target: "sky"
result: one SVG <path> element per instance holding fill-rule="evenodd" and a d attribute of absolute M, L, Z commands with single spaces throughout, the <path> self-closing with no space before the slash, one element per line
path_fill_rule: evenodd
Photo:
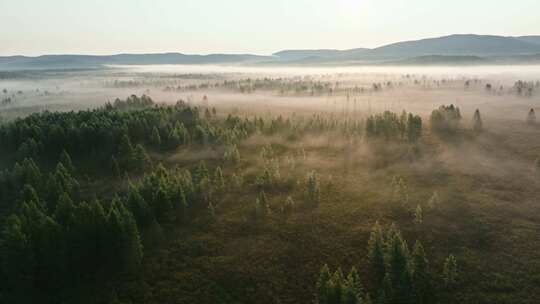
<path fill-rule="evenodd" d="M 457 33 L 491 34 L 508 36 L 525 35 L 540 35 L 540 0 L 507 1 L 479 0 L 261 0 L 0 0 L 0 56 L 13 55 L 74 54 L 98 54 L 180 52 L 188 54 L 231 53 L 249 53 L 267 55 L 283 49 L 316 49 L 325 48 L 346 49 L 364 47 L 370 48 L 400 41 L 434 37 Z"/>

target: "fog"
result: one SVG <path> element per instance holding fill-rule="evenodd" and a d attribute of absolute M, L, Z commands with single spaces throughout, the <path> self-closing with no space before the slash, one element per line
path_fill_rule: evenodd
<path fill-rule="evenodd" d="M 181 100 L 196 104 L 201 103 L 215 107 L 241 110 L 247 113 L 260 113 L 325 112 L 347 116 L 362 115 L 388 110 L 400 112 L 404 110 L 426 116 L 435 108 L 443 104 L 455 104 L 461 108 L 467 122 L 476 108 L 480 109 L 487 123 L 495 119 L 523 120 L 529 109 L 538 106 L 540 99 L 540 91 L 537 87 L 530 96 L 522 96 L 516 93 L 514 83 L 520 80 L 535 83 L 540 80 L 540 65 L 524 66 L 454 66 L 450 67 L 420 66 L 276 67 L 251 66 L 187 65 L 149 65 L 145 66 L 111 66 L 106 69 L 83 71 L 45 71 L 4 73 L 0 79 L 0 89 L 8 92 L 1 94 L 2 99 L 11 98 L 11 103 L 1 105 L 2 116 L 9 116 L 16 111 L 16 116 L 45 108 L 62 110 L 91 108 L 133 94 L 140 95 L 145 94 L 160 102 L 172 103 Z M 257 89 L 252 85 L 253 81 L 278 78 L 279 83 L 269 84 Z M 304 87 L 319 83 L 327 87 L 317 92 Z M 380 88 L 375 90 L 373 84 L 381 84 Z M 486 84 L 491 84 L 492 90 L 486 90 Z M 241 86 L 254 88 L 245 91 Z M 225 86 L 224 82 L 236 82 Z"/>

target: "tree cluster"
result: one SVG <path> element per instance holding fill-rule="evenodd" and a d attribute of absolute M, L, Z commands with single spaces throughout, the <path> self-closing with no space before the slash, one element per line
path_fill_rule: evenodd
<path fill-rule="evenodd" d="M 385 231 L 377 222 L 372 230 L 368 245 L 367 280 L 362 280 L 354 267 L 348 275 L 344 276 L 339 268 L 333 275 L 325 264 L 322 268 L 317 283 L 317 302 L 328 304 L 361 304 L 372 303 L 372 298 L 374 303 L 388 304 L 419 303 L 435 303 L 437 297 L 434 287 L 435 278 L 421 242 L 417 241 L 412 251 L 409 250 L 407 243 L 402 237 L 398 229 L 393 226 Z M 454 256 L 450 255 L 444 262 L 443 277 L 446 288 L 450 289 L 456 284 L 458 277 L 457 262 Z"/>
<path fill-rule="evenodd" d="M 432 130 L 436 132 L 441 134 L 450 133 L 455 133 L 458 129 L 462 118 L 461 114 L 460 109 L 452 104 L 453 105 L 448 106 L 442 105 L 437 109 L 433 111 L 430 118 Z"/>
<path fill-rule="evenodd" d="M 373 115 L 368 118 L 366 122 L 366 134 L 368 138 L 382 138 L 386 140 L 394 140 L 398 139 L 403 140 L 407 140 L 410 142 L 416 142 L 421 137 L 422 131 L 422 118 L 411 113 L 408 114 L 404 111 L 401 115 L 388 111 L 386 111 L 381 114 Z"/>

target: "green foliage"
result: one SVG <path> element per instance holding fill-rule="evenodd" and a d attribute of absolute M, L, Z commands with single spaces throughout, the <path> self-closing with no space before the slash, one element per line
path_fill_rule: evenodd
<path fill-rule="evenodd" d="M 133 214 L 140 228 L 144 228 L 154 224 L 156 220 L 153 209 L 147 203 L 140 193 L 138 188 L 131 184 L 129 188 L 128 194 L 126 200 L 126 204 L 128 208 Z"/>
<path fill-rule="evenodd" d="M 364 294 L 362 285 L 358 273 L 354 267 L 351 270 L 349 274 L 345 277 L 340 268 L 333 273 L 332 275 L 327 265 L 324 265 L 321 269 L 318 281 L 317 282 L 317 303 L 322 304 L 357 304 L 364 303 L 363 300 Z"/>
<path fill-rule="evenodd" d="M 140 171 L 144 169 L 149 167 L 151 165 L 151 161 L 145 149 L 141 144 L 137 144 L 134 151 L 133 152 L 132 158 L 129 162 L 133 164 L 134 168 Z"/>
<path fill-rule="evenodd" d="M 252 208 L 251 207 L 250 213 L 249 215 L 251 220 L 256 221 L 260 221 L 264 219 L 271 213 L 269 203 L 266 195 L 264 191 L 261 191 L 255 201 Z"/>
<path fill-rule="evenodd" d="M 200 118 L 200 108 L 191 107 L 182 102 L 169 106 L 152 107 L 153 101 L 147 96 L 131 96 L 125 101 L 118 100 L 99 109 L 75 112 L 41 112 L 0 126 L 0 145 L 7 151 L 15 153 L 19 160 L 31 157 L 42 162 L 56 158 L 63 150 L 78 159 L 93 160 L 97 165 L 101 161 L 109 162 L 111 155 L 115 155 L 122 169 L 135 169 L 139 167 L 135 161 L 133 154 L 137 144 L 152 144 L 157 147 L 172 148 L 192 143 L 203 144 L 234 144 L 256 130 L 255 121 L 244 120 L 231 116 L 224 122 L 209 122 Z M 237 157 L 235 151 L 233 157 Z"/>
<path fill-rule="evenodd" d="M 368 265 L 369 273 L 372 278 L 371 283 L 374 290 L 380 290 L 383 285 L 383 281 L 386 274 L 386 267 L 384 253 L 384 248 L 385 244 L 384 235 L 381 227 L 377 221 L 373 227 L 370 236 L 368 244 Z"/>
<path fill-rule="evenodd" d="M 439 208 L 441 202 L 437 191 L 434 191 L 427 204 L 428 208 L 431 210 L 433 210 Z"/>
<path fill-rule="evenodd" d="M 415 292 L 415 299 L 414 303 L 425 304 L 432 303 L 434 294 L 433 291 L 433 279 L 430 271 L 429 262 L 425 254 L 424 249 L 421 243 L 418 240 L 415 244 L 411 259 L 413 270 L 412 276 L 413 284 L 413 288 Z"/>
<path fill-rule="evenodd" d="M 422 119 L 418 116 L 404 112 L 399 116 L 391 111 L 386 111 L 381 114 L 374 115 L 369 117 L 366 122 L 366 135 L 370 138 L 382 138 L 386 140 L 397 140 L 395 139 L 407 140 L 410 142 L 416 142 L 421 137 L 422 131 Z"/>
<path fill-rule="evenodd" d="M 154 229 L 162 224 L 177 221 L 184 223 L 191 207 L 202 202 L 200 193 L 204 188 L 195 188 L 190 171 L 167 170 L 160 164 L 150 173 L 144 175 L 138 183 L 129 185 L 127 193 L 115 196 L 109 204 L 94 200 L 90 204 L 80 200 L 79 183 L 60 162 L 45 179 L 31 160 L 26 160 L 23 165 L 19 165 L 9 174 L 9 178 L 27 182 L 20 194 L 21 203 L 16 212 L 10 216 L 4 225 L 0 245 L 0 277 L 10 277 L 10 283 L 0 288 L 5 299 L 23 299 L 27 296 L 29 303 L 39 298 L 43 303 L 54 303 L 54 299 L 71 288 L 92 283 L 97 273 L 106 273 L 110 275 L 137 270 L 142 260 L 143 254 L 141 231 Z M 269 213 L 268 201 L 265 194 L 261 193 L 258 199 L 261 206 L 262 218 Z M 206 166 L 202 162 L 196 170 L 203 182 L 208 180 Z M 214 181 L 217 185 L 224 181 L 223 173 L 217 168 Z M 208 208 L 212 216 L 216 216 L 213 204 L 209 201 Z M 32 184 L 39 186 L 37 191 Z"/>
<path fill-rule="evenodd" d="M 423 216 L 424 218 L 423 210 L 421 206 L 422 205 L 417 205 L 417 206 L 414 213 L 414 222 L 419 225 L 423 223 Z"/>
<path fill-rule="evenodd" d="M 309 205 L 316 207 L 320 204 L 321 200 L 321 192 L 319 179 L 316 173 L 314 171 L 309 174 L 308 175 L 307 179 L 306 192 L 306 199 Z"/>
<path fill-rule="evenodd" d="M 429 264 L 421 244 L 418 240 L 411 255 L 408 248 L 407 243 L 402 237 L 400 232 L 393 226 L 385 232 L 377 222 L 372 230 L 368 244 L 368 261 L 369 289 L 376 295 L 377 303 L 429 303 L 433 298 L 433 293 L 431 289 L 433 279 L 429 268 Z"/>
<path fill-rule="evenodd" d="M 231 184 L 234 189 L 237 190 L 241 189 L 244 183 L 244 179 L 242 174 L 240 173 L 233 173 L 231 177 Z"/>
<path fill-rule="evenodd" d="M 392 202 L 393 202 L 399 206 L 405 208 L 408 206 L 409 200 L 409 191 L 404 179 L 403 178 L 398 176 L 394 176 L 392 180 L 391 186 L 392 190 Z"/>
<path fill-rule="evenodd" d="M 121 171 L 120 166 L 115 156 L 111 156 L 110 167 L 114 176 L 119 179 L 122 175 Z"/>
<path fill-rule="evenodd" d="M 436 132 L 441 134 L 450 133 L 454 133 L 458 130 L 461 119 L 460 109 L 452 104 L 453 105 L 447 106 L 442 105 L 437 109 L 433 111 L 430 118 L 431 122 L 431 126 L 432 130 Z"/>
<path fill-rule="evenodd" d="M 241 160 L 240 153 L 236 145 L 230 145 L 225 148 L 224 157 L 225 160 L 234 164 L 238 164 L 240 161 Z"/>
<path fill-rule="evenodd" d="M 223 171 L 222 173 L 221 167 L 218 166 L 215 170 L 214 173 L 213 184 L 217 191 L 218 190 L 223 190 L 225 187 L 225 181 L 223 175 Z"/>
<path fill-rule="evenodd" d="M 156 128 L 158 127 L 153 127 L 150 140 L 151 140 L 152 145 L 153 145 L 158 148 L 161 146 L 162 142 L 160 134 L 158 129 Z"/>
<path fill-rule="evenodd" d="M 294 201 L 291 196 L 287 196 L 287 197 L 281 209 L 282 213 L 286 214 L 284 215 L 289 215 L 293 213 L 296 207 L 296 205 Z"/>
<path fill-rule="evenodd" d="M 410 143 L 411 142 L 417 142 L 420 137 L 421 137 L 422 133 L 422 120 L 420 116 L 414 115 L 410 112 L 407 121 L 407 137 Z"/>
<path fill-rule="evenodd" d="M 454 288 L 457 283 L 458 277 L 458 269 L 457 262 L 456 258 L 452 255 L 449 255 L 446 259 L 444 263 L 443 272 L 443 278 L 446 289 L 450 289 Z"/>
<path fill-rule="evenodd" d="M 209 178 L 209 174 L 208 170 L 204 161 L 200 161 L 197 167 L 193 176 L 193 179 L 195 184 L 199 184 L 204 180 Z"/>
<path fill-rule="evenodd" d="M 64 150 L 63 150 L 60 156 L 60 163 L 72 174 L 74 173 L 75 169 L 72 162 L 70 155 Z"/>
<path fill-rule="evenodd" d="M 23 202 L 17 213 L 10 216 L 3 230 L 1 248 L 1 275 L 10 278 L 9 285 L 1 287 L 6 297 L 18 302 L 23 299 L 48 303 L 60 292 L 92 279 L 87 275 L 100 270 L 117 271 L 122 272 L 137 266 L 142 257 L 142 247 L 140 243 L 139 233 L 132 214 L 118 201 L 114 200 L 106 214 L 100 202 L 95 201 L 90 204 L 73 202 L 67 193 L 62 193 L 54 209 L 49 211 L 33 200 Z"/>

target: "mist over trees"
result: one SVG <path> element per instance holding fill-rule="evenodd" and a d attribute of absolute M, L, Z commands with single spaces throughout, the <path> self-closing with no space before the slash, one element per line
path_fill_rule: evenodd
<path fill-rule="evenodd" d="M 382 303 L 536 303 L 538 291 L 534 266 L 540 244 L 534 239 L 540 169 L 536 108 L 538 86 L 529 67 L 519 67 L 521 81 L 504 66 L 496 76 L 479 69 L 460 68 L 459 75 L 447 68 L 349 67 L 275 70 L 256 68 L 248 72 L 239 67 L 193 67 L 158 67 L 172 70 L 156 72 L 155 67 L 133 67 L 135 72 L 123 70 L 0 72 L 0 80 L 8 79 L 0 98 L 11 98 L 0 109 L 0 303 Z M 115 100 L 132 92 L 142 93 Z"/>

